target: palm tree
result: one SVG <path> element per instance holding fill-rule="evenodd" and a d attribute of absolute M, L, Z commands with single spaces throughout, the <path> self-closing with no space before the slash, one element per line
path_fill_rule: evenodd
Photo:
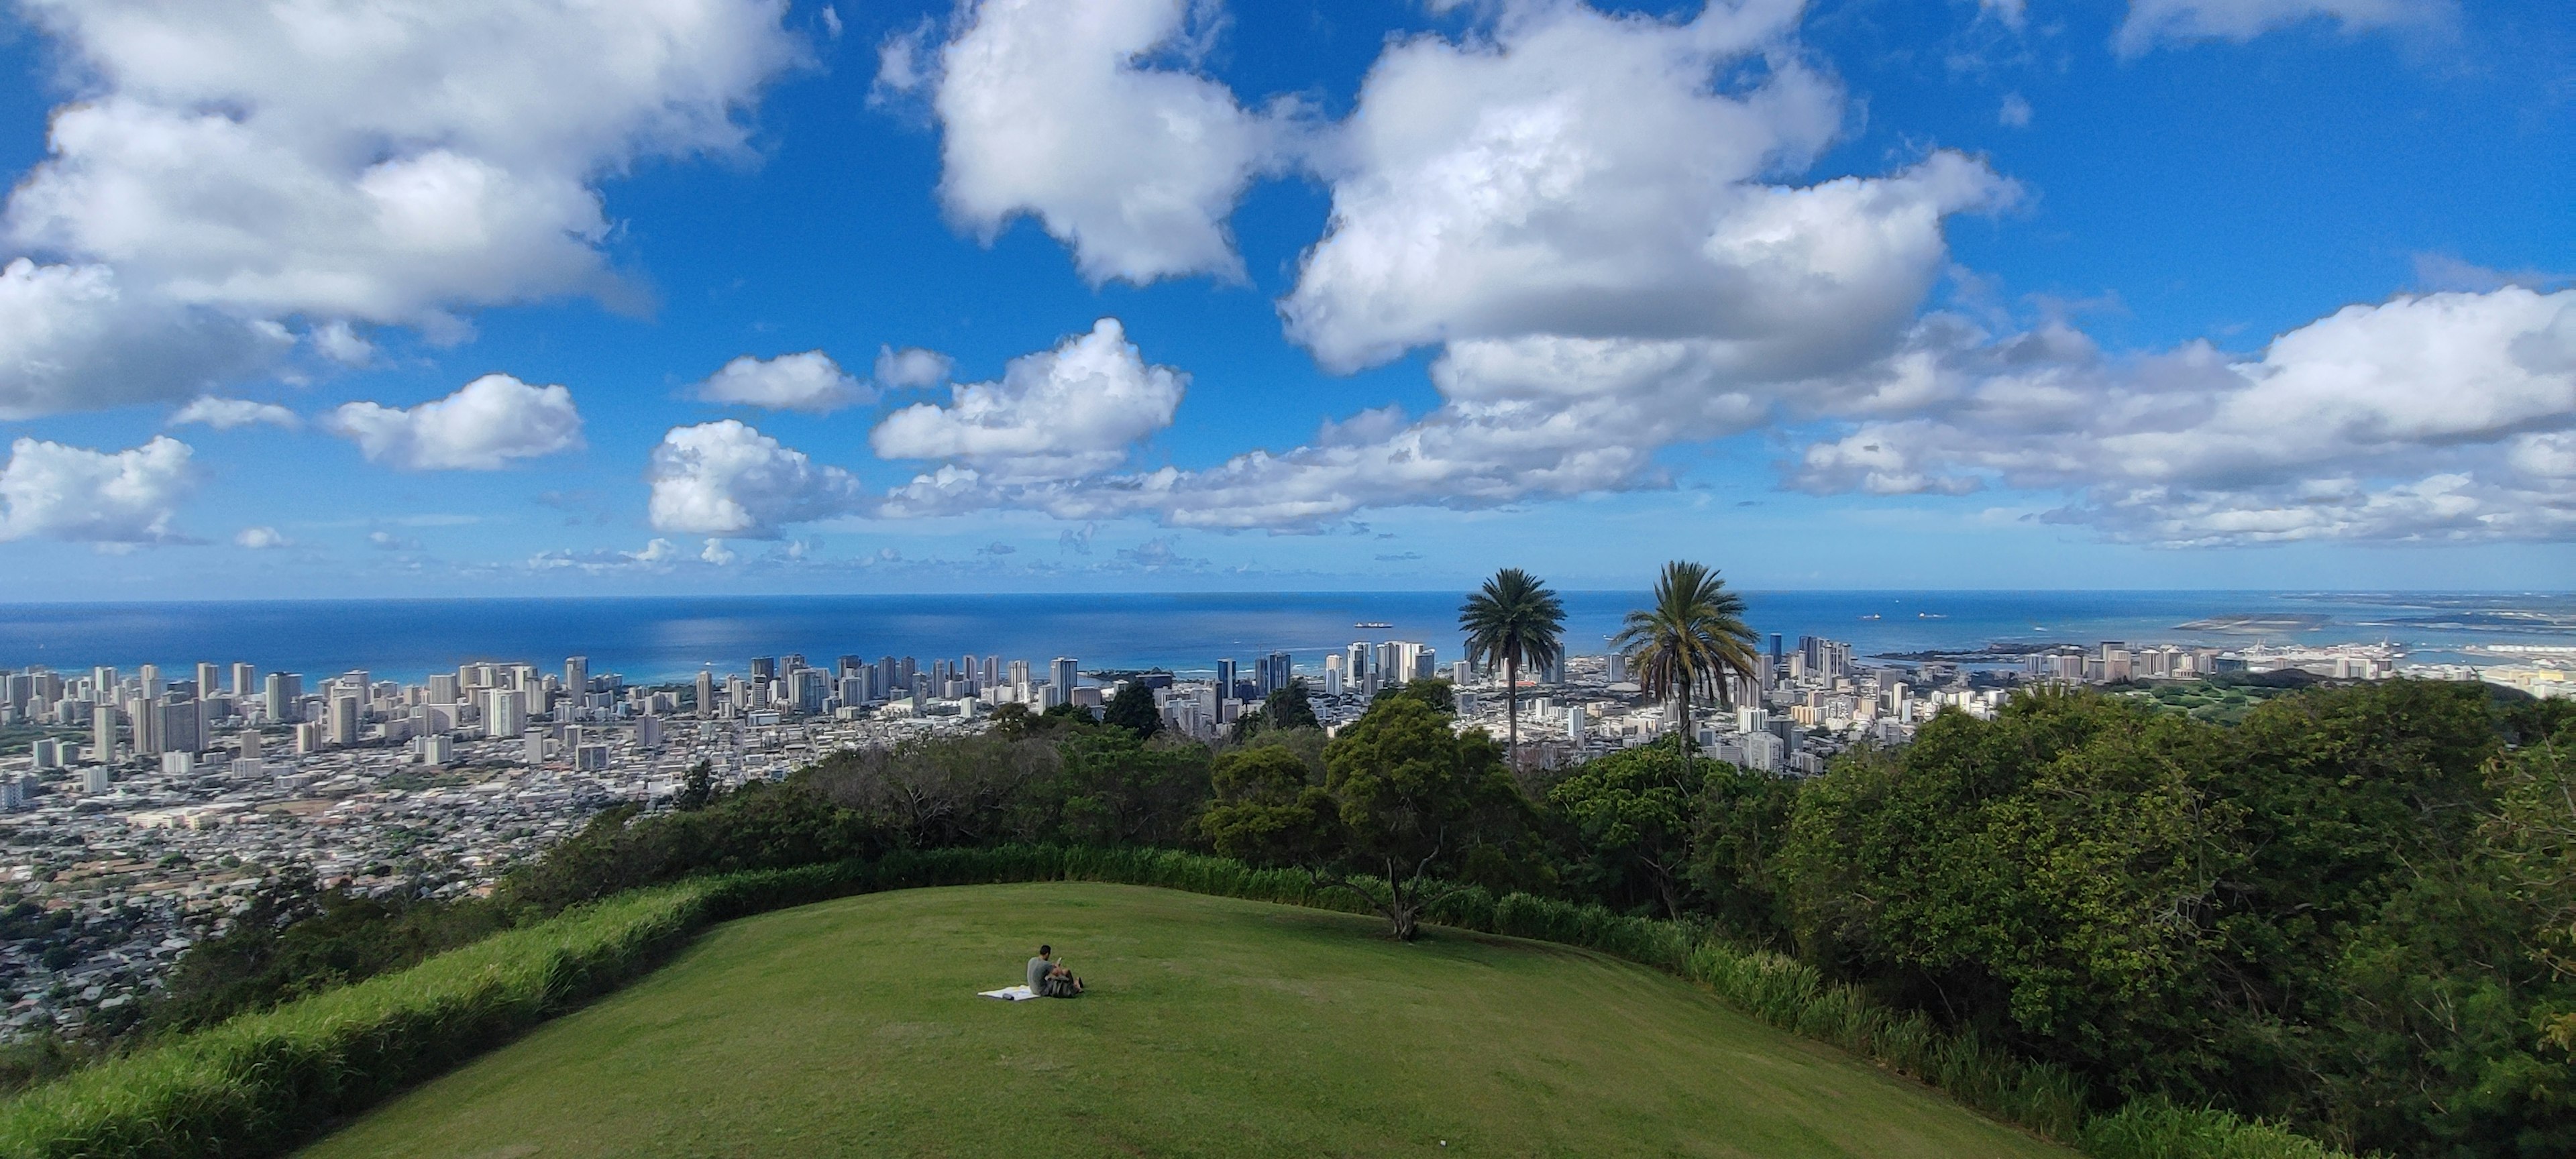
<path fill-rule="evenodd" d="M 1537 578 L 1517 568 L 1503 568 L 1464 601 L 1458 615 L 1469 664 L 1490 673 L 1497 664 L 1505 670 L 1509 748 L 1517 765 L 1517 676 L 1523 663 L 1545 667 L 1561 659 L 1562 601 Z"/>
<path fill-rule="evenodd" d="M 1755 633 L 1745 622 L 1743 597 L 1727 590 L 1720 574 L 1698 563 L 1675 561 L 1665 564 L 1654 587 L 1649 607 L 1629 611 L 1611 646 L 1631 656 L 1642 688 L 1649 695 L 1679 699 L 1681 740 L 1676 749 L 1687 763 L 1691 738 L 1691 699 L 1693 691 L 1706 688 L 1723 704 L 1731 677 L 1754 681 L 1758 659 Z"/>

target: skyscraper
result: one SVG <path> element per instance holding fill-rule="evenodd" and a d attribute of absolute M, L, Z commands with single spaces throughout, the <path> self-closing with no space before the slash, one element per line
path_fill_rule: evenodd
<path fill-rule="evenodd" d="M 95 705 L 92 716 L 92 739 L 93 751 L 92 760 L 102 764 L 113 760 L 115 756 L 119 711 L 112 702 L 102 702 Z"/>
<path fill-rule="evenodd" d="M 587 661 L 586 656 L 573 656 L 567 658 L 564 663 L 563 690 L 576 706 L 582 705 L 589 688 Z"/>
<path fill-rule="evenodd" d="M 1046 707 L 1070 703 L 1071 692 L 1079 680 L 1078 660 L 1068 657 L 1057 657 L 1050 666 L 1051 682 Z"/>
<path fill-rule="evenodd" d="M 707 669 L 701 669 L 695 679 L 695 710 L 701 718 L 712 718 L 714 710 L 714 681 L 712 671 Z"/>
<path fill-rule="evenodd" d="M 775 678 L 777 671 L 777 663 L 774 657 L 755 657 L 750 660 L 750 676 L 755 681 Z"/>
<path fill-rule="evenodd" d="M 266 677 L 265 710 L 269 723 L 296 723 L 300 721 L 298 710 L 301 697 L 301 674 L 273 672 Z"/>
<path fill-rule="evenodd" d="M 254 665 L 244 662 L 237 662 L 231 665 L 229 691 L 235 698 L 246 698 L 256 695 L 260 691 L 257 680 L 257 672 Z"/>
<path fill-rule="evenodd" d="M 331 699 L 326 719 L 326 739 L 330 744 L 344 746 L 356 743 L 359 735 L 361 711 L 359 698 L 344 691 Z"/>
<path fill-rule="evenodd" d="M 486 735 L 497 739 L 520 734 L 526 727 L 526 702 L 524 693 L 514 690 L 492 689 L 485 693 L 484 718 Z"/>
<path fill-rule="evenodd" d="M 1218 698 L 1222 700 L 1235 698 L 1238 694 L 1237 687 L 1238 683 L 1237 662 L 1232 659 L 1218 659 L 1216 666 L 1215 682 Z"/>
<path fill-rule="evenodd" d="M 201 701 L 217 694 L 222 674 L 220 667 L 213 662 L 200 662 L 195 667 L 196 696 Z"/>

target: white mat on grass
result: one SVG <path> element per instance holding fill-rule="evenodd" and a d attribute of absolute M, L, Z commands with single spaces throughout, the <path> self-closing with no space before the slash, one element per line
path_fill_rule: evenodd
<path fill-rule="evenodd" d="M 1030 1000 L 1038 997 L 1028 985 L 1017 985 L 991 991 L 979 992 L 979 996 L 1010 1001 Z"/>

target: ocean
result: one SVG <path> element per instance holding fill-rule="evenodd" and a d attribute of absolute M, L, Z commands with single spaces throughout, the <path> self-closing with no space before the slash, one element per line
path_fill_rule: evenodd
<path fill-rule="evenodd" d="M 841 655 L 942 657 L 998 654 L 1007 659 L 1077 658 L 1085 669 L 1163 667 L 1186 673 L 1211 671 L 1217 660 L 1288 650 L 1300 669 L 1318 669 L 1324 654 L 1359 640 L 1409 639 L 1433 644 L 1442 663 L 1462 657 L 1456 623 L 1459 591 L 1326 593 L 913 595 L 0 604 L 0 669 L 42 664 L 61 670 L 156 663 L 171 674 L 200 661 L 237 662 L 317 677 L 355 668 L 406 682 L 472 660 L 525 661 L 552 668 L 571 655 L 588 656 L 590 672 L 621 672 L 631 683 L 683 680 L 700 670 L 741 671 L 753 655 L 801 654 L 817 664 Z M 2463 662 L 2470 644 L 2576 644 L 2576 594 L 2030 591 L 1788 591 L 1746 593 L 1752 626 L 1766 635 L 1819 635 L 1853 642 L 1856 655 L 1977 648 L 1995 642 L 2396 642 L 2422 662 Z M 1566 644 L 1574 654 L 1597 653 L 1642 592 L 1567 592 Z M 2183 626 L 2232 616 L 2262 621 L 2246 630 Z"/>

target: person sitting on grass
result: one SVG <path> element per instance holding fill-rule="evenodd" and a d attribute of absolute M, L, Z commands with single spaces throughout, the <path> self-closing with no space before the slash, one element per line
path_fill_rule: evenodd
<path fill-rule="evenodd" d="M 1033 995 L 1041 997 L 1073 997 L 1083 993 L 1084 984 L 1064 966 L 1053 960 L 1051 945 L 1040 945 L 1038 955 L 1027 963 L 1028 987 Z"/>

